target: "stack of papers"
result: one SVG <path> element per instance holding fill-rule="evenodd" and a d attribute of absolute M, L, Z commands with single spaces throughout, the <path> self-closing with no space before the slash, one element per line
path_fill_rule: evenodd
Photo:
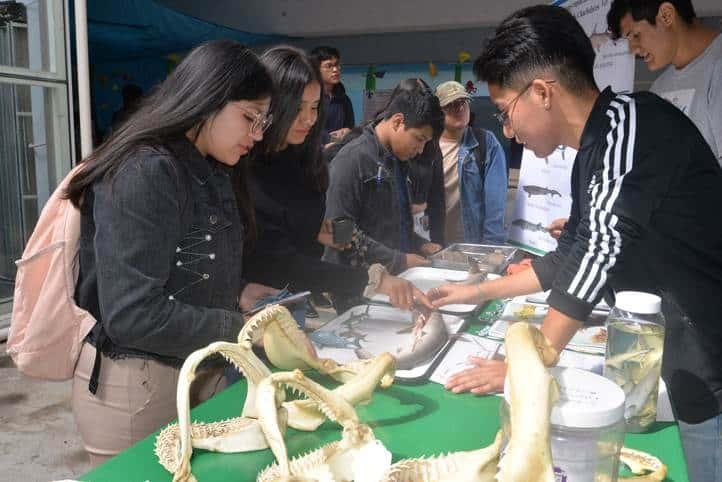
<path fill-rule="evenodd" d="M 429 378 L 428 380 L 444 385 L 451 376 L 466 369 L 474 367 L 469 358 L 473 356 L 478 358 L 491 359 L 495 357 L 501 347 L 501 343 L 466 333 L 459 335 L 454 343 Z"/>
<path fill-rule="evenodd" d="M 549 291 L 535 293 L 530 295 L 526 295 L 520 296 L 515 298 L 515 300 L 521 300 L 521 302 L 535 303 L 540 304 L 547 304 L 547 299 L 550 293 L 550 289 Z M 602 299 L 595 308 L 595 311 L 609 312 L 611 309 L 609 305 Z"/>
<path fill-rule="evenodd" d="M 444 385 L 450 377 L 459 372 L 476 366 L 470 361 L 470 357 L 504 360 L 505 356 L 503 341 L 497 341 L 465 333 L 458 336 L 454 344 L 449 350 L 437 367 L 429 379 L 434 382 Z M 578 368 L 596 373 L 601 375 L 603 370 L 604 356 L 599 354 L 588 354 L 580 353 L 565 349 L 560 356 L 558 366 Z"/>
<path fill-rule="evenodd" d="M 445 385 L 449 378 L 457 373 L 476 366 L 470 362 L 469 357 L 476 357 L 488 359 L 504 359 L 504 343 L 465 333 L 459 336 L 428 379 L 433 382 Z M 568 349 L 561 352 L 557 366 L 577 368 L 603 375 L 604 356 L 599 354 L 588 354 L 575 352 Z M 659 392 L 657 410 L 657 421 L 666 422 L 675 420 L 664 381 L 660 378 Z"/>
<path fill-rule="evenodd" d="M 606 349 L 607 331 L 605 326 L 589 326 L 579 330 L 567 345 L 567 350 L 590 354 L 604 355 Z M 495 322 L 488 331 L 486 335 L 491 339 L 503 341 L 505 337 L 506 332 L 512 321 L 501 319 Z M 523 320 L 541 327 L 541 320 Z"/>
<path fill-rule="evenodd" d="M 524 296 L 518 296 L 507 302 L 499 319 L 487 330 L 483 334 L 493 339 L 503 340 L 510 323 L 521 321 L 531 323 L 540 326 L 549 311 L 549 307 L 545 302 L 550 292 L 546 291 Z M 607 333 L 604 323 L 609 311 L 609 306 L 602 301 L 595 307 L 587 321 L 588 325 L 578 331 L 567 346 L 567 349 L 583 353 L 596 354 L 605 354 Z"/>

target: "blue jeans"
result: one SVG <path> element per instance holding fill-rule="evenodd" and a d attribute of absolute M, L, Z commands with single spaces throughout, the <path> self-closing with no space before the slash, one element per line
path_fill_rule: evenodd
<path fill-rule="evenodd" d="M 701 482 L 722 481 L 722 414 L 698 424 L 688 424 L 680 420 L 678 422 L 687 464 L 690 482 Z"/>

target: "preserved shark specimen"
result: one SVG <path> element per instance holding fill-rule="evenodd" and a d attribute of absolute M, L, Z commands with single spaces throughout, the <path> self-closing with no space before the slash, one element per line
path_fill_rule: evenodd
<path fill-rule="evenodd" d="M 449 339 L 449 333 L 440 313 L 436 310 L 429 313 L 419 312 L 415 324 L 412 334 L 407 344 L 398 348 L 393 354 L 396 359 L 396 367 L 403 370 L 408 369 L 412 369 L 426 362 L 435 356 L 447 342 Z"/>

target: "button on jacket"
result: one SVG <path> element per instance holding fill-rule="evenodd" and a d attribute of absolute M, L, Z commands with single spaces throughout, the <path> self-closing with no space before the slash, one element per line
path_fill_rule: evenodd
<path fill-rule="evenodd" d="M 243 231 L 232 183 L 233 170 L 215 161 L 204 158 L 187 139 L 181 138 L 164 147 L 142 147 L 126 161 L 111 182 L 99 181 L 87 190 L 81 211 L 80 273 L 76 291 L 77 304 L 91 312 L 98 322 L 89 336 L 94 345 L 102 328 L 109 339 L 103 345 L 103 351 L 112 356 L 151 357 L 168 364 L 177 365 L 191 352 L 218 340 L 234 341 L 242 325 L 242 317 L 237 308 L 237 300 L 242 285 L 241 274 Z"/>

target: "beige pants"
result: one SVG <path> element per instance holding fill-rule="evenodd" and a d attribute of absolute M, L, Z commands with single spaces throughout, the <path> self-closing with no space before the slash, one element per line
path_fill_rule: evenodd
<path fill-rule="evenodd" d="M 82 349 L 73 380 L 72 407 L 77 425 L 92 464 L 99 464 L 146 437 L 176 418 L 176 387 L 180 370 L 151 360 L 134 358 L 113 360 L 103 354 L 97 392 L 95 396 L 87 389 L 95 358 L 96 348 L 86 342 Z M 192 406 L 208 399 L 227 386 L 222 368 L 200 372 L 191 387 L 190 398 Z"/>

